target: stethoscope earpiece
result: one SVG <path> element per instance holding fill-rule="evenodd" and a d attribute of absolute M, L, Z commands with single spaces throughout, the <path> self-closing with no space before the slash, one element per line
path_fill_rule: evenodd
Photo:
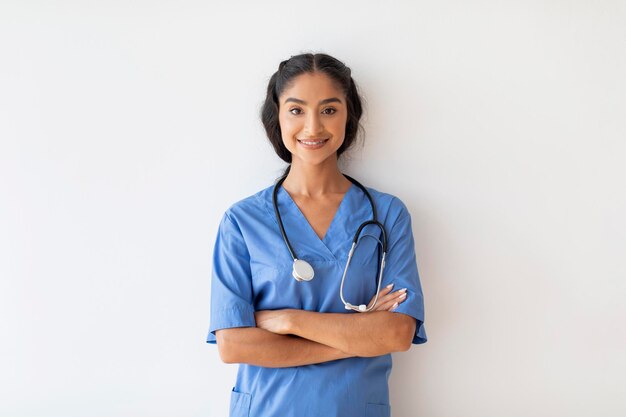
<path fill-rule="evenodd" d="M 371 310 L 375 305 L 376 304 L 372 305 L 368 310 L 368 307 L 364 304 L 362 304 L 358 306 L 353 305 L 347 302 L 344 303 L 344 308 L 347 310 L 352 310 L 360 312 L 367 312 Z"/>

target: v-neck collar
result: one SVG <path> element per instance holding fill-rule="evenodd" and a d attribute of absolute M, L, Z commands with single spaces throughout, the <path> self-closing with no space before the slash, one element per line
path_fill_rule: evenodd
<path fill-rule="evenodd" d="M 279 194 L 283 194 L 289 205 L 297 218 L 296 221 L 302 225 L 301 230 L 303 228 L 308 236 L 307 241 L 313 240 L 318 247 L 326 252 L 334 259 L 337 259 L 331 248 L 331 244 L 335 230 L 338 226 L 339 218 L 346 218 L 343 214 L 349 204 L 348 201 L 353 190 L 356 186 L 352 183 L 344 194 L 338 207 L 332 218 L 331 222 L 324 235 L 323 240 L 319 237 L 309 222 L 291 196 L 281 184 Z M 298 254 L 303 253 L 305 248 L 298 249 L 294 245 L 292 236 L 296 233 L 292 232 L 290 236 L 289 230 L 285 230 L 294 247 L 294 251 Z"/>

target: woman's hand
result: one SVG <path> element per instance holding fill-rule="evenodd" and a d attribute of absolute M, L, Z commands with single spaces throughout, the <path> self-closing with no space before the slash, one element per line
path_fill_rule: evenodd
<path fill-rule="evenodd" d="M 255 314 L 256 327 L 266 330 L 276 334 L 291 334 L 292 314 L 297 314 L 298 310 L 286 309 L 281 310 L 270 310 L 256 311 Z M 391 293 L 393 284 L 381 289 L 376 306 L 369 312 L 378 311 L 392 311 L 400 304 L 406 300 L 406 288 Z M 368 308 L 375 301 L 373 296 L 368 305 Z"/>
<path fill-rule="evenodd" d="M 379 294 L 378 300 L 375 307 L 369 312 L 376 311 L 392 311 L 401 303 L 406 300 L 406 288 L 398 290 L 392 293 L 393 283 L 382 289 Z M 374 295 L 368 304 L 368 308 L 373 304 L 375 297 Z"/>

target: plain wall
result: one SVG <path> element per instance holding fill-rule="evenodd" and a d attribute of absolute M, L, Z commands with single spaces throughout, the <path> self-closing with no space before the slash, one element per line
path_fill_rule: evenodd
<path fill-rule="evenodd" d="M 623 1 L 320 1 L 316 2 L 258 1 L 3 1 L 0 9 L 0 415 L 16 417 L 226 416 L 237 366 L 220 363 L 216 347 L 205 343 L 209 320 L 211 254 L 220 216 L 229 205 L 271 184 L 284 167 L 268 145 L 258 117 L 267 82 L 281 60 L 302 52 L 326 52 L 347 62 L 366 99 L 365 142 L 344 162 L 345 171 L 370 186 L 400 196 L 412 214 L 418 264 L 425 296 L 428 343 L 395 355 L 391 383 L 393 416 L 438 417 L 613 417 L 626 414 L 626 274 L 622 263 L 626 252 L 626 167 L 626 7 Z"/>

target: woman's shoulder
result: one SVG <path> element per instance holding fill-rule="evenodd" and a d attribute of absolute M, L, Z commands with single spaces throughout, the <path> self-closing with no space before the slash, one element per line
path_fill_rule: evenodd
<path fill-rule="evenodd" d="M 377 209 L 382 213 L 386 213 L 385 217 L 390 218 L 397 218 L 409 215 L 409 212 L 404 202 L 396 195 L 386 192 L 384 192 L 374 188 L 365 186 L 375 202 Z"/>
<path fill-rule="evenodd" d="M 365 187 L 369 192 L 376 203 L 377 207 L 379 205 L 395 212 L 408 212 L 406 206 L 402 200 L 397 195 L 375 189 L 377 188 Z"/>
<path fill-rule="evenodd" d="M 224 215 L 234 220 L 243 217 L 253 215 L 257 215 L 261 212 L 267 211 L 271 202 L 274 185 L 271 185 L 253 194 L 247 196 L 231 204 L 225 211 Z"/>

